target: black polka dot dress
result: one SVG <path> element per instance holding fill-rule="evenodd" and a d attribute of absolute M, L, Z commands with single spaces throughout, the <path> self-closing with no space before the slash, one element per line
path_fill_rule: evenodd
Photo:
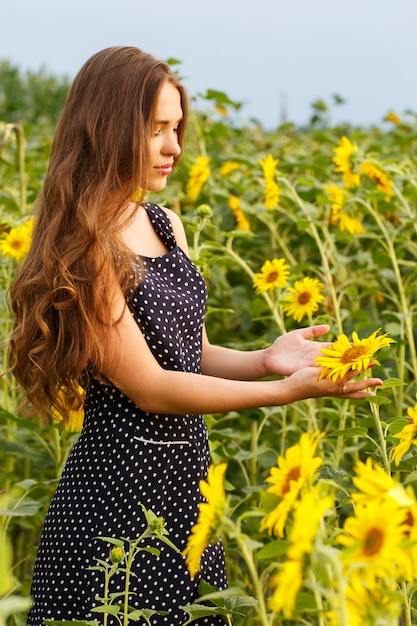
<path fill-rule="evenodd" d="M 94 381 L 87 395 L 83 430 L 70 455 L 47 515 L 38 552 L 32 584 L 33 606 L 29 614 L 28 626 L 40 626 L 44 619 L 70 620 L 75 619 L 98 619 L 102 624 L 102 614 L 91 612 L 91 608 L 101 603 L 95 597 L 103 595 L 103 573 L 88 568 L 97 564 L 96 559 L 108 560 L 110 544 L 96 537 L 137 538 L 146 526 L 141 504 L 163 518 L 171 540 L 180 550 L 184 549 L 187 537 L 197 518 L 200 498 L 199 480 L 206 477 L 209 461 L 206 427 L 202 415 L 155 415 L 144 412 L 115 387 Z M 196 268 L 176 243 L 169 218 L 161 208 L 151 203 L 144 203 L 155 229 L 168 249 L 167 254 L 156 258 L 141 257 L 144 264 L 142 280 L 129 296 L 128 305 L 156 359 L 166 369 L 200 373 L 203 319 L 207 295 L 205 283 Z M 160 550 L 159 557 L 143 550 L 134 561 L 129 604 L 134 607 L 169 612 L 166 616 L 156 615 L 151 620 L 152 625 L 179 626 L 187 620 L 187 615 L 180 607 L 196 599 L 200 576 L 190 580 L 183 556 L 153 537 L 148 544 Z M 218 588 L 226 588 L 223 546 L 219 543 L 207 548 L 203 556 L 201 577 Z M 119 572 L 112 579 L 110 594 L 124 590 L 124 574 Z M 217 626 L 224 625 L 223 618 L 215 616 L 203 618 L 193 623 Z M 109 616 L 109 625 L 116 624 L 116 619 Z M 139 618 L 138 625 L 147 623 Z"/>

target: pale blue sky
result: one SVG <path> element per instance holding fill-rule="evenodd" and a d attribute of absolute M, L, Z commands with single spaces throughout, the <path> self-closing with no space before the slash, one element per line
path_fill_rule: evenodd
<path fill-rule="evenodd" d="M 209 88 L 226 92 L 231 99 L 245 103 L 240 116 L 258 118 L 267 128 L 279 123 L 284 106 L 288 119 L 298 124 L 307 123 L 312 113 L 311 103 L 320 98 L 330 103 L 335 92 L 348 102 L 331 110 L 333 122 L 346 120 L 354 124 L 379 124 L 389 109 L 401 115 L 407 108 L 417 112 L 417 84 L 416 77 L 417 55 L 417 0 L 250 0 L 205 0 L 149 1 L 131 0 L 0 0 L 0 59 L 8 59 L 23 69 L 37 70 L 43 67 L 52 73 L 72 77 L 92 53 L 111 45 L 136 45 L 160 58 L 175 57 L 182 62 L 181 71 L 190 94 L 195 95 Z"/>

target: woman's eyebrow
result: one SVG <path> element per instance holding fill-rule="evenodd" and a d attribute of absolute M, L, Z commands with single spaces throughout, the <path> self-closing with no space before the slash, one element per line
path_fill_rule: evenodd
<path fill-rule="evenodd" d="M 156 125 L 167 125 L 171 123 L 170 120 L 155 120 L 154 123 Z M 183 119 L 182 115 L 177 121 L 175 125 L 180 123 Z"/>

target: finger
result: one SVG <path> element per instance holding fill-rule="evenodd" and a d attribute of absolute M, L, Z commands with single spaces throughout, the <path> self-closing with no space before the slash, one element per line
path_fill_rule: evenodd
<path fill-rule="evenodd" d="M 383 385 L 382 379 L 378 378 L 373 378 L 369 379 L 364 379 L 357 381 L 350 380 L 345 380 L 341 386 L 339 395 L 343 397 L 358 397 L 354 394 L 360 394 L 360 397 L 364 397 L 370 395 L 374 395 L 374 392 L 369 390 L 370 387 L 378 387 Z"/>
<path fill-rule="evenodd" d="M 329 325 L 325 324 L 320 324 L 322 325 L 316 325 L 302 329 L 301 329 L 303 337 L 306 339 L 308 339 L 321 336 L 329 332 L 330 328 Z"/>
<path fill-rule="evenodd" d="M 366 389 L 361 391 L 357 391 L 346 396 L 343 396 L 344 398 L 356 400 L 364 399 L 377 395 L 374 393 L 376 392 L 369 389 Z"/>

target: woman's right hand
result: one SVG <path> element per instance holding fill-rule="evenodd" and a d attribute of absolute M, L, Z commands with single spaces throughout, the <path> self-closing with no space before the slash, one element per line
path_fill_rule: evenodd
<path fill-rule="evenodd" d="M 285 380 L 287 384 L 290 395 L 296 400 L 317 397 L 331 396 L 349 399 L 364 399 L 376 393 L 369 388 L 382 386 L 383 382 L 380 378 L 365 378 L 354 380 L 361 372 L 351 371 L 342 378 L 338 378 L 334 383 L 332 380 L 324 378 L 319 381 L 320 367 L 313 366 L 301 369 L 295 372 Z"/>

